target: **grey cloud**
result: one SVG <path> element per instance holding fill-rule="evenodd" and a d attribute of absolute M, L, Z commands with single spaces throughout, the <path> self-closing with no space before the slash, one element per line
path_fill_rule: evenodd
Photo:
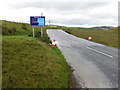
<path fill-rule="evenodd" d="M 12 7 L 17 9 L 20 8 L 26 8 L 30 7 L 39 8 L 44 8 L 48 10 L 50 9 L 54 10 L 63 11 L 70 11 L 77 10 L 86 9 L 90 9 L 98 7 L 101 7 L 107 4 L 110 4 L 107 2 L 63 2 L 65 3 L 61 2 L 25 2 L 27 3 L 23 3 L 18 5 L 13 5 Z"/>
<path fill-rule="evenodd" d="M 59 24 L 72 25 L 110 25 L 108 24 L 113 25 L 111 24 L 116 25 L 117 24 L 117 20 L 112 21 L 114 22 L 109 22 L 109 24 L 107 20 L 111 19 L 112 18 L 106 19 L 100 18 L 98 19 L 95 17 L 96 18 L 92 17 L 90 18 L 75 18 L 67 20 L 66 19 L 62 20 L 64 19 L 55 19 L 51 22 L 54 23 L 59 23 L 57 24 L 61 23 Z M 103 24 L 103 22 L 104 22 L 104 23 Z"/>
<path fill-rule="evenodd" d="M 95 18 L 91 18 L 87 19 L 83 18 L 75 18 L 77 19 L 64 20 L 59 20 L 61 19 L 57 20 L 59 19 L 55 20 L 55 19 L 51 22 L 54 23 L 62 23 L 60 24 L 64 23 L 66 25 L 87 25 L 85 24 L 90 25 L 97 25 L 101 24 L 100 20 L 96 20 Z"/>
<path fill-rule="evenodd" d="M 106 15 L 101 13 L 101 15 L 89 15 L 89 13 L 88 11 L 87 13 L 88 8 L 90 12 L 91 9 L 91 12 L 93 8 L 103 7 L 104 6 L 109 4 L 109 2 L 63 2 L 65 3 L 59 2 L 25 2 L 27 3 L 23 3 L 18 5 L 12 5 L 11 7 L 16 9 L 27 8 L 31 7 L 32 8 L 38 8 L 42 9 L 43 8 L 47 10 L 47 11 L 51 10 L 55 10 L 56 13 L 61 16 L 61 14 L 63 15 L 77 13 L 82 14 L 82 10 L 84 13 L 85 11 L 87 15 L 84 15 L 89 18 L 74 18 L 73 16 L 73 19 L 65 20 L 67 19 L 63 18 L 60 17 L 56 19 L 57 18 L 52 18 L 54 19 L 50 21 L 52 21 L 51 23 L 59 24 L 72 25 L 87 25 L 85 24 L 92 25 L 99 25 L 103 24 L 102 19 L 108 19 L 114 17 L 111 15 Z M 61 13 L 66 13 L 64 14 Z"/>
<path fill-rule="evenodd" d="M 114 19 L 116 22 L 118 20 L 118 16 L 116 15 L 115 15 L 108 13 L 109 14 L 106 13 L 102 14 L 98 14 L 90 15 L 88 16 L 96 19 L 105 19 L 103 20 L 107 19 L 106 20 L 110 19 Z M 101 11 L 101 13 L 102 13 L 102 12 Z"/>

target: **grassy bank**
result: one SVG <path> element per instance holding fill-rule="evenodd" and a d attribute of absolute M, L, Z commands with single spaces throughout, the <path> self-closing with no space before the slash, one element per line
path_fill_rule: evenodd
<path fill-rule="evenodd" d="M 46 43 L 42 42 L 37 39 L 30 37 L 25 36 L 21 35 L 23 36 L 3 36 L 3 69 L 3 88 L 68 88 L 69 86 L 69 80 L 70 76 L 69 73 L 69 69 L 65 60 L 60 51 L 56 48 L 52 48 L 48 45 Z"/>
<path fill-rule="evenodd" d="M 5 35 L 27 35 L 25 34 L 31 33 L 32 29 L 29 24 L 24 23 L 20 23 L 7 21 L 2 21 L 2 34 Z"/>
<path fill-rule="evenodd" d="M 66 61 L 61 53 L 58 48 L 52 48 L 48 43 L 50 42 L 49 38 L 46 33 L 46 29 L 50 27 L 43 27 L 43 30 L 44 34 L 42 38 L 40 34 L 40 29 L 39 27 L 35 27 L 35 38 L 32 37 L 32 29 L 29 24 L 23 23 L 19 23 L 7 21 L 2 21 L 2 33 L 3 35 L 2 40 L 2 47 L 3 45 L 2 52 L 2 84 L 3 88 L 67 88 L 71 85 L 69 84 L 70 80 L 70 72 L 71 70 Z"/>
<path fill-rule="evenodd" d="M 88 39 L 89 35 L 90 36 L 92 37 L 92 41 L 96 42 L 109 46 L 113 47 L 118 48 L 120 49 L 120 43 L 118 43 L 118 28 L 114 28 L 109 30 L 105 30 L 99 29 L 101 30 L 95 29 L 87 29 L 73 28 L 62 28 L 63 30 L 69 33 L 81 38 Z"/>

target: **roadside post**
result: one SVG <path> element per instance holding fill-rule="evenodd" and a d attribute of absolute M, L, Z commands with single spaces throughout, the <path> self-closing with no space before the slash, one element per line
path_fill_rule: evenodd
<path fill-rule="evenodd" d="M 43 37 L 43 33 L 42 28 L 41 26 L 41 37 Z"/>
<path fill-rule="evenodd" d="M 45 27 L 45 16 L 42 16 L 42 13 L 41 16 L 30 16 L 30 24 L 32 28 L 33 26 L 33 38 L 35 36 L 34 33 L 34 27 L 41 27 L 41 37 L 43 37 L 43 32 L 42 27 Z"/>
<path fill-rule="evenodd" d="M 33 38 L 34 36 L 34 26 L 33 28 Z"/>

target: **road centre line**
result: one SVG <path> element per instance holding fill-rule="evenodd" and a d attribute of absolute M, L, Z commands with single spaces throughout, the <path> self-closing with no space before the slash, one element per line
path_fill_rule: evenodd
<path fill-rule="evenodd" d="M 99 53 L 109 57 L 112 58 L 114 57 L 112 56 L 107 54 L 97 50 L 89 47 L 88 46 L 84 46 L 87 48 Z"/>

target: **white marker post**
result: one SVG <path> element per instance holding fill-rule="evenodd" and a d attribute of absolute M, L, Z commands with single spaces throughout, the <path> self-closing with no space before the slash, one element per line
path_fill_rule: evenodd
<path fill-rule="evenodd" d="M 43 33 L 42 28 L 41 26 L 41 37 L 43 37 Z M 43 14 L 44 13 L 41 13 L 41 18 Z"/>
<path fill-rule="evenodd" d="M 34 36 L 34 26 L 33 28 L 33 38 Z"/>
<path fill-rule="evenodd" d="M 43 37 L 43 33 L 42 28 L 41 26 L 41 37 Z"/>

